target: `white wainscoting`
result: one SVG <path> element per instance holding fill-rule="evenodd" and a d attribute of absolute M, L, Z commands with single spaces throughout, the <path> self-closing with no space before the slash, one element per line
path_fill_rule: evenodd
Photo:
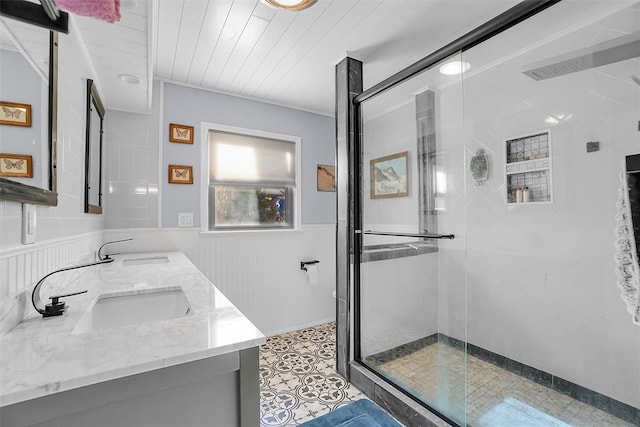
<path fill-rule="evenodd" d="M 30 297 L 32 288 L 38 280 L 47 274 L 57 269 L 83 262 L 92 257 L 102 241 L 102 230 L 84 234 L 49 240 L 31 245 L 27 245 L 0 251 L 0 335 L 7 332 L 20 322 L 29 311 L 31 306 Z M 64 272 L 66 281 L 72 280 L 73 275 L 78 275 L 82 271 Z M 55 282 L 53 277 L 49 285 Z"/>
<path fill-rule="evenodd" d="M 125 229 L 104 231 L 104 241 L 133 237 L 134 241 L 121 244 L 117 252 L 163 251 L 174 250 L 182 251 L 265 335 L 273 335 L 335 320 L 335 300 L 331 294 L 335 289 L 335 224 L 330 224 L 305 225 L 298 231 L 276 231 L 201 233 L 198 229 Z M 305 272 L 300 270 L 300 261 L 318 259 L 318 286 L 310 286 Z"/>

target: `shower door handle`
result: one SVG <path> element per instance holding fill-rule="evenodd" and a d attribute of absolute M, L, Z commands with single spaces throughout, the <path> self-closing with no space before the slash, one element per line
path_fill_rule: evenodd
<path fill-rule="evenodd" d="M 454 234 L 436 234 L 426 233 L 422 234 L 418 233 L 410 233 L 388 232 L 374 231 L 368 230 L 364 230 L 362 234 L 375 235 L 387 236 L 408 237 L 420 238 L 431 239 L 453 239 L 455 238 Z"/>

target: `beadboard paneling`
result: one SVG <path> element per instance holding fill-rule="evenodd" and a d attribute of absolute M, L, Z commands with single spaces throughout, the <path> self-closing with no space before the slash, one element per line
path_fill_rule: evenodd
<path fill-rule="evenodd" d="M 0 251 L 0 335 L 10 330 L 27 316 L 32 314 L 30 297 L 32 288 L 38 280 L 47 274 L 57 269 L 86 261 L 94 255 L 102 240 L 102 232 L 99 231 L 76 236 L 51 240 L 41 243 Z M 81 271 L 64 273 L 66 284 Z M 56 276 L 52 276 L 47 285 L 49 291 L 55 288 Z"/>
<path fill-rule="evenodd" d="M 266 335 L 272 335 L 334 320 L 335 316 L 335 301 L 331 293 L 335 290 L 335 224 L 304 226 L 300 231 L 282 231 L 202 233 L 194 229 L 159 229 L 105 230 L 105 240 L 133 237 L 135 241 L 127 243 L 126 252 L 178 250 L 184 252 L 203 273 L 214 284 Z M 306 272 L 300 271 L 300 260 L 319 259 L 318 286 L 309 286 Z"/>

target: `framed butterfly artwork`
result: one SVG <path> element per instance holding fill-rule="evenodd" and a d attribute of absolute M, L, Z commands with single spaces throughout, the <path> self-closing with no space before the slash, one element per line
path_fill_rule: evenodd
<path fill-rule="evenodd" d="M 192 166 L 176 165 L 169 165 L 168 177 L 169 183 L 178 184 L 193 184 L 193 170 Z"/>
<path fill-rule="evenodd" d="M 170 123 L 169 136 L 170 142 L 176 142 L 180 143 L 193 144 L 194 138 L 194 127 L 190 126 Z"/>
<path fill-rule="evenodd" d="M 24 155 L 0 153 L 0 176 L 33 178 L 32 159 L 32 155 Z"/>
<path fill-rule="evenodd" d="M 4 101 L 0 101 L 0 124 L 18 126 L 31 127 L 31 105 L 27 104 L 23 104 Z"/>

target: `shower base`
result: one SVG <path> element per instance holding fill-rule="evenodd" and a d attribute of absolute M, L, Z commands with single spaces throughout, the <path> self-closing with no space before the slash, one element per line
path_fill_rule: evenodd
<path fill-rule="evenodd" d="M 542 384 L 550 374 L 531 368 L 527 372 L 519 363 L 471 345 L 465 358 L 464 343 L 441 334 L 437 334 L 387 351 L 366 357 L 364 362 L 379 374 L 410 392 L 419 399 L 461 425 L 476 427 L 525 425 L 545 427 L 592 426 L 630 427 L 639 425 L 640 417 L 639 410 L 581 387 L 580 393 L 589 392 L 609 400 L 603 406 L 611 412 L 617 412 L 620 418 Z M 488 354 L 505 360 L 500 361 Z"/>

